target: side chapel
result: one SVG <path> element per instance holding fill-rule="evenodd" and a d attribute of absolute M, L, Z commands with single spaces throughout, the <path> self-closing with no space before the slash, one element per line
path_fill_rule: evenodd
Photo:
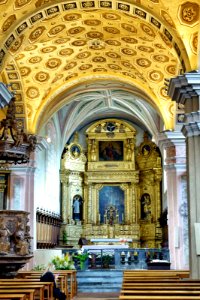
<path fill-rule="evenodd" d="M 61 230 L 67 231 L 67 238 L 70 245 L 77 245 L 79 237 L 82 235 L 88 240 L 96 238 L 131 238 L 132 242 L 131 246 L 137 248 L 160 248 L 162 243 L 162 229 L 159 221 L 161 214 L 161 183 L 162 179 L 161 156 L 156 144 L 151 141 L 145 132 L 142 143 L 136 148 L 136 129 L 128 123 L 124 121 L 115 119 L 107 119 L 96 122 L 86 130 L 86 137 L 87 151 L 84 151 L 83 147 L 79 142 L 78 133 L 75 134 L 72 142 L 65 147 L 61 165 L 62 205 L 62 212 L 63 222 Z"/>

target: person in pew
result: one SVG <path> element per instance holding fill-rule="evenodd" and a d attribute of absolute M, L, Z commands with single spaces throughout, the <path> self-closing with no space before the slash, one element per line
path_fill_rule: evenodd
<path fill-rule="evenodd" d="M 58 274 L 56 275 L 57 277 L 55 278 L 54 274 L 48 269 L 45 273 L 44 272 L 40 279 L 41 282 L 53 282 L 53 296 L 57 299 L 62 300 L 66 300 L 66 296 L 65 293 L 63 293 L 58 287 L 57 289 L 56 282 L 56 278 L 59 276 Z"/>

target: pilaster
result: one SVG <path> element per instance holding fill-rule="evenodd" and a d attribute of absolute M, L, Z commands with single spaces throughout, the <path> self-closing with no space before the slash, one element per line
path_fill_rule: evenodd
<path fill-rule="evenodd" d="M 188 234 L 187 211 L 186 203 L 187 199 L 186 189 L 182 188 L 186 183 L 186 150 L 185 139 L 183 135 L 179 132 L 172 132 L 168 131 L 159 136 L 159 141 L 158 143 L 162 153 L 163 161 L 164 176 L 163 185 L 163 199 L 166 199 L 166 203 L 163 201 L 163 209 L 167 207 L 168 211 L 168 227 L 169 237 L 168 235 L 169 243 L 171 267 L 173 269 L 189 269 L 188 260 Z"/>
<path fill-rule="evenodd" d="M 197 248 L 196 239 L 199 239 L 199 235 L 195 230 L 195 225 L 200 226 L 200 186 L 199 182 L 200 174 L 200 155 L 199 157 L 200 149 L 200 71 L 194 71 L 177 77 L 178 78 L 171 79 L 168 90 L 168 95 L 178 104 L 184 105 L 185 114 L 184 121 L 182 128 L 182 132 L 186 139 L 187 174 L 188 196 L 187 203 L 188 201 L 189 246 L 189 251 L 190 273 L 192 278 L 200 278 L 200 256 Z"/>

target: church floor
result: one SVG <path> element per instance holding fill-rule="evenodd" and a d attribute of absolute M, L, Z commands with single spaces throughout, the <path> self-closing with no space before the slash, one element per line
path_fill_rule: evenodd
<path fill-rule="evenodd" d="M 93 300 L 91 299 L 96 300 L 118 300 L 119 298 L 119 293 L 78 293 L 76 297 L 75 296 L 74 300 Z"/>

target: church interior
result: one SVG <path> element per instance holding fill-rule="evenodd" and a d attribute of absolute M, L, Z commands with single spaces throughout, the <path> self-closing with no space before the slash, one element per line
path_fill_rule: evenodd
<path fill-rule="evenodd" d="M 200 278 L 200 206 L 199 165 L 200 137 L 199 40 L 199 27 L 200 9 L 199 0 L 188 1 L 182 0 L 171 1 L 161 0 L 94 1 L 28 0 L 0 0 L 0 40 L 0 228 L 0 251 L 4 256 L 15 246 L 19 255 L 28 254 L 27 242 L 20 242 L 17 233 L 12 233 L 12 247 L 5 243 L 5 230 L 6 222 L 1 215 L 12 210 L 21 212 L 17 222 L 9 215 L 18 228 L 22 227 L 22 211 L 26 211 L 24 227 L 26 239 L 30 242 L 33 256 L 28 265 L 35 265 L 34 255 L 39 249 L 45 252 L 67 245 L 76 248 L 81 235 L 89 241 L 101 239 L 110 241 L 125 239 L 130 241 L 130 247 L 139 249 L 148 248 L 169 248 L 171 269 L 189 270 L 194 278 Z M 19 155 L 27 143 L 29 150 L 23 158 Z"/>

